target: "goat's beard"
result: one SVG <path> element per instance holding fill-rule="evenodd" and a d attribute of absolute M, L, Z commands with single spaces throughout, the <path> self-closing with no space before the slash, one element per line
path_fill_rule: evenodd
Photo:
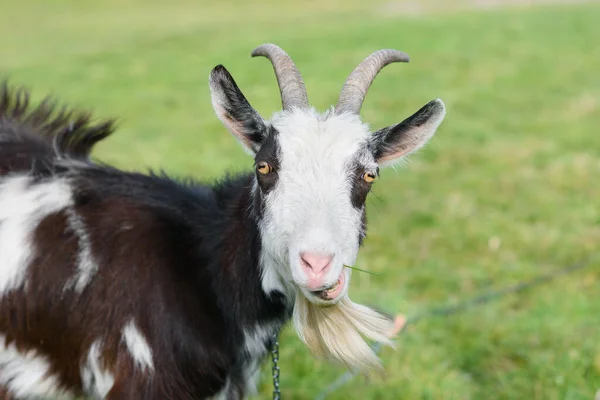
<path fill-rule="evenodd" d="M 315 356 L 331 361 L 339 361 L 351 369 L 367 373 L 371 371 L 382 373 L 381 360 L 374 352 L 366 341 L 365 338 L 393 347 L 392 343 L 389 337 L 394 327 L 394 322 L 386 316 L 370 308 L 354 303 L 346 294 L 337 304 L 330 306 L 320 306 L 312 303 L 300 291 L 296 294 L 293 316 L 294 326 L 297 334 Z"/>

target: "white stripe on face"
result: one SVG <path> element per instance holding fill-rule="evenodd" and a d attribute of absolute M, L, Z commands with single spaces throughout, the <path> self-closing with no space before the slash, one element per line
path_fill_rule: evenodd
<path fill-rule="evenodd" d="M 333 256 L 330 266 L 319 278 L 324 284 L 333 284 L 339 276 L 344 264 L 352 265 L 357 255 L 362 225 L 362 208 L 353 207 L 351 196 L 355 178 L 354 174 L 357 162 L 369 168 L 377 168 L 376 164 L 366 145 L 369 134 L 369 128 L 361 122 L 358 116 L 349 114 L 320 116 L 315 111 L 295 111 L 278 113 L 272 122 L 277 131 L 279 166 L 276 185 L 265 195 L 265 206 L 261 228 L 264 250 L 278 265 L 279 273 L 284 281 L 294 281 L 296 285 L 305 286 L 309 279 L 301 264 L 300 253 L 321 253 Z M 272 278 L 272 274 L 264 272 L 263 276 Z"/>

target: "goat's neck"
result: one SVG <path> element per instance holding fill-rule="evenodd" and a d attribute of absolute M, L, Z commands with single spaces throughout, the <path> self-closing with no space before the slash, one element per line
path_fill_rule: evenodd
<path fill-rule="evenodd" d="M 293 300 L 280 291 L 265 291 L 262 284 L 263 276 L 261 264 L 261 258 L 262 247 L 259 229 L 259 212 L 254 190 L 252 189 L 254 176 L 246 179 L 240 179 L 221 189 L 222 206 L 227 220 L 224 227 L 218 287 L 225 293 L 223 306 L 227 312 L 235 311 L 233 317 L 244 325 L 267 324 L 281 325 L 291 317 Z"/>

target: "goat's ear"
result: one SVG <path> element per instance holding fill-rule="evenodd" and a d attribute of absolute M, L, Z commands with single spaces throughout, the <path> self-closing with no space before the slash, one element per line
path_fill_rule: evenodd
<path fill-rule="evenodd" d="M 222 65 L 218 65 L 212 71 L 209 77 L 209 83 L 213 106 L 218 117 L 230 132 L 237 137 L 247 151 L 254 155 L 257 152 L 267 135 L 268 131 L 266 123 L 256 110 L 253 109 L 238 87 L 231 75 Z"/>
<path fill-rule="evenodd" d="M 441 100 L 437 99 L 430 102 L 404 121 L 400 123 L 380 130 L 374 133 L 371 138 L 371 146 L 374 155 L 378 163 L 383 166 L 390 164 L 415 151 L 424 145 L 433 135 L 445 116 L 445 106 Z"/>

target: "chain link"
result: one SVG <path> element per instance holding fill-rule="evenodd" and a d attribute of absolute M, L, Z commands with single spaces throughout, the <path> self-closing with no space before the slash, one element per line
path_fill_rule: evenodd
<path fill-rule="evenodd" d="M 280 370 L 278 365 L 279 357 L 279 349 L 278 336 L 279 335 L 275 334 L 273 339 L 273 343 L 271 352 L 272 356 L 272 367 L 273 389 L 273 400 L 280 400 L 281 396 L 279 384 Z"/>

